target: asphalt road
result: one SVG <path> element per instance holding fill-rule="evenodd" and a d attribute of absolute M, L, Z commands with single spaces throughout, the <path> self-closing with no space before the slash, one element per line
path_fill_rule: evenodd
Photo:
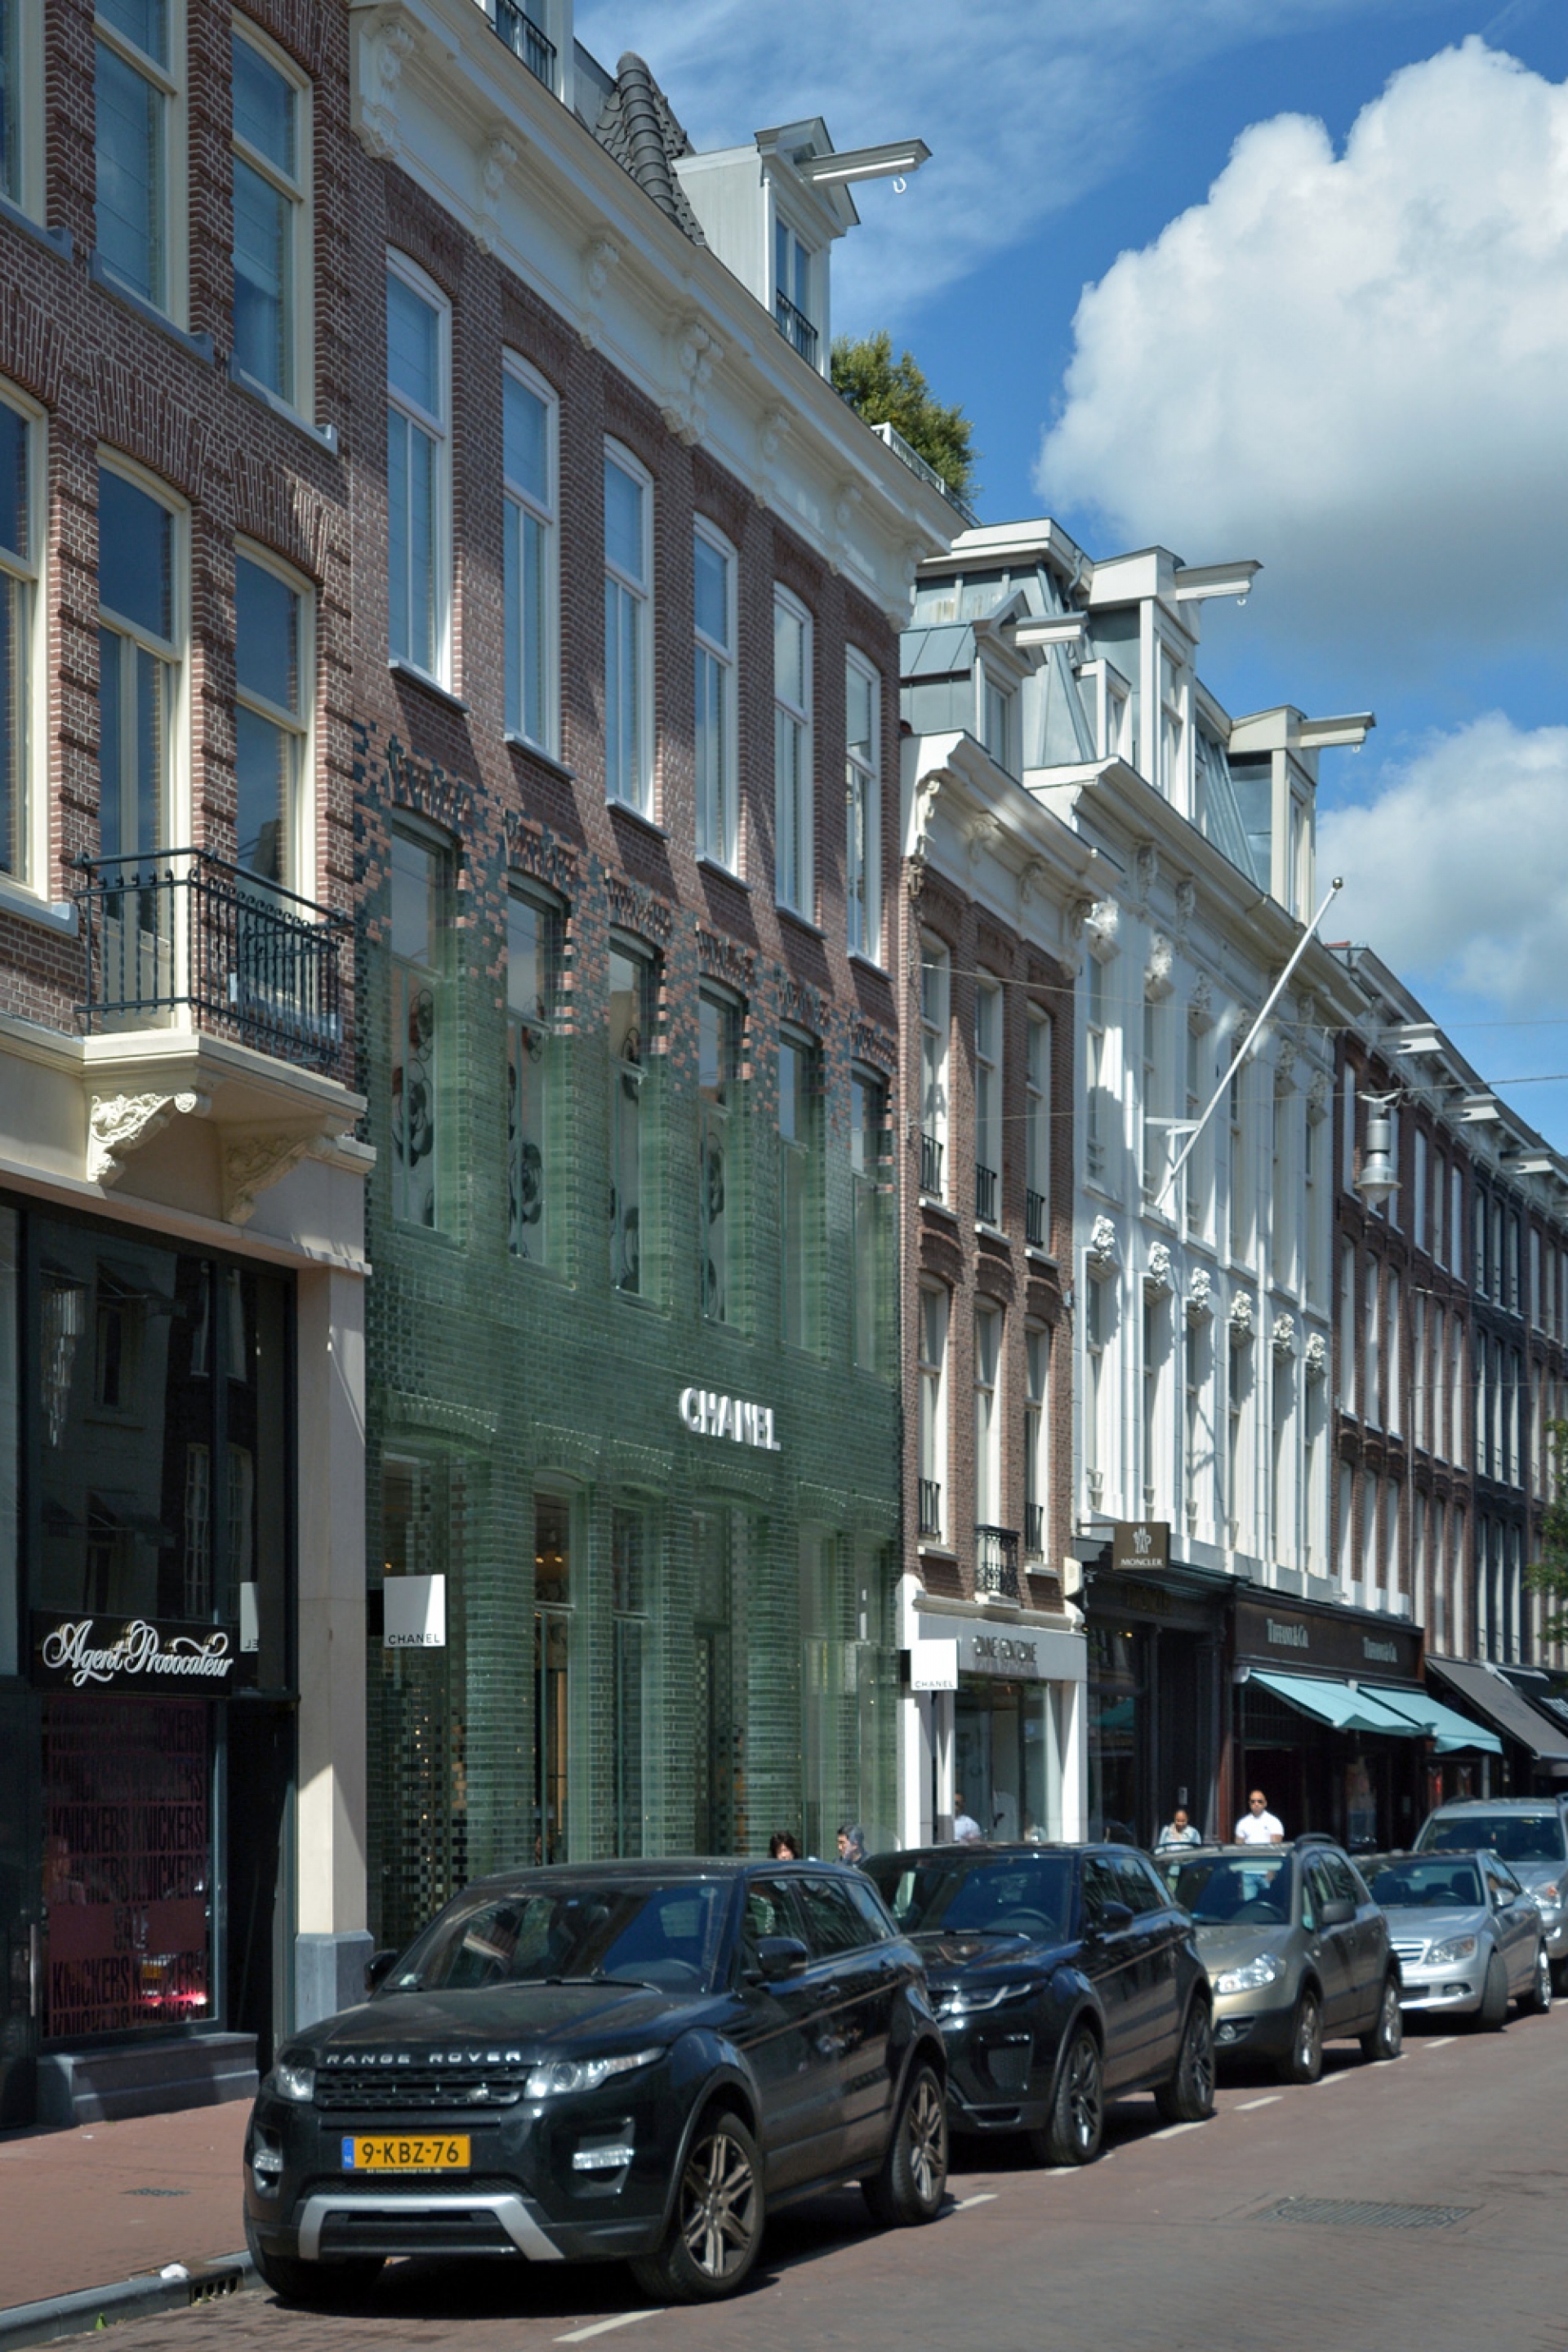
<path fill-rule="evenodd" d="M 1226 2081 L 1213 2123 L 1163 2129 L 1149 2098 L 1119 2105 L 1100 2162 L 1082 2172 L 1036 2170 L 1020 2145 L 959 2146 L 947 2210 L 926 2231 L 873 2233 L 857 2193 L 835 2194 L 775 2222 L 752 2284 L 731 2305 L 647 2314 L 624 2270 L 395 2264 L 359 2311 L 323 2316 L 283 2310 L 264 2292 L 115 2327 L 116 2352 L 396 2352 L 429 2344 L 474 2352 L 530 2352 L 584 2342 L 631 2352 L 806 2352 L 838 2345 L 869 2352 L 940 2345 L 973 2352 L 1179 2352 L 1189 2346 L 1263 2352 L 1568 2352 L 1568 2001 L 1543 2019 L 1518 2019 L 1500 2035 L 1415 2032 L 1396 2063 L 1366 2065 L 1353 2045 L 1334 2046 L 1319 2085 L 1287 2089 L 1263 2076 Z"/>

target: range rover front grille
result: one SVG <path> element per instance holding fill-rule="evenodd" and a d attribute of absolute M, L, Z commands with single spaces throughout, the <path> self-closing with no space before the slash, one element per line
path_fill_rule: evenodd
<path fill-rule="evenodd" d="M 489 2068 L 411 2068 L 345 2067 L 317 2072 L 316 2105 L 329 2111 L 472 2114 L 515 2105 L 522 2098 L 530 2067 L 502 2066 Z"/>

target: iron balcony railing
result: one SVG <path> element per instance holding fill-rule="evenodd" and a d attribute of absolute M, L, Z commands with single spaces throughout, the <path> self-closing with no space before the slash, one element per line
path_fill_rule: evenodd
<path fill-rule="evenodd" d="M 1025 1507 L 1025 1552 L 1028 1558 L 1040 1558 L 1044 1552 L 1044 1505 L 1028 1501 Z"/>
<path fill-rule="evenodd" d="M 922 1130 L 921 1137 L 921 1192 L 940 1200 L 942 1192 L 943 1145 L 939 1138 Z"/>
<path fill-rule="evenodd" d="M 997 1223 L 999 1180 L 997 1171 L 977 1163 L 975 1170 L 975 1217 L 980 1223 L 994 1227 Z"/>
<path fill-rule="evenodd" d="M 189 849 L 78 862 L 89 878 L 77 893 L 85 953 L 85 995 L 79 1011 L 88 1033 L 187 1025 L 331 1076 L 347 1078 L 340 963 L 349 920 L 202 852 Z"/>
<path fill-rule="evenodd" d="M 973 509 L 912 446 L 889 421 L 871 425 L 870 429 L 910 470 L 941 494 L 956 510 L 969 528 L 976 527 L 979 520 Z"/>
<path fill-rule="evenodd" d="M 921 1538 L 939 1538 L 942 1532 L 941 1504 L 942 1489 L 939 1482 L 922 1478 L 919 1482 L 919 1533 Z"/>
<path fill-rule="evenodd" d="M 977 1524 L 975 1530 L 975 1592 L 1015 1601 L 1019 1600 L 1019 1535 L 1017 1530 Z"/>
<path fill-rule="evenodd" d="M 1045 1197 L 1033 1191 L 1026 1190 L 1026 1242 L 1028 1246 L 1044 1249 L 1047 1245 L 1047 1202 Z"/>
<path fill-rule="evenodd" d="M 556 86 L 556 48 L 517 0 L 496 0 L 494 28 L 505 46 L 526 65 L 534 77 L 553 92 Z"/>
<path fill-rule="evenodd" d="M 781 290 L 775 294 L 775 319 L 780 331 L 803 358 L 815 368 L 817 364 L 818 332 L 810 320 Z"/>

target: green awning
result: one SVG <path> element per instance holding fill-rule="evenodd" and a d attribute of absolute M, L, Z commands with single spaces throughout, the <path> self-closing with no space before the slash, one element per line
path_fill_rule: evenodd
<path fill-rule="evenodd" d="M 1496 1733 L 1469 1720 L 1422 1691 L 1378 1687 L 1371 1694 L 1382 1706 L 1405 1716 L 1434 1741 L 1438 1753 L 1446 1754 L 1467 1749 L 1501 1755 L 1501 1743 Z"/>
<path fill-rule="evenodd" d="M 1382 1704 L 1368 1692 L 1340 1680 L 1294 1675 L 1253 1666 L 1249 1680 L 1259 1684 L 1302 1714 L 1336 1730 L 1411 1738 L 1420 1736 L 1420 1728 L 1414 1721 Z"/>

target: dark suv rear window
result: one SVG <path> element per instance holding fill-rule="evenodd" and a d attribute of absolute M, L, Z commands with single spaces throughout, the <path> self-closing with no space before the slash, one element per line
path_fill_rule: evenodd
<path fill-rule="evenodd" d="M 1438 1815 L 1426 1824 L 1416 1843 L 1420 1852 L 1459 1852 L 1489 1848 L 1508 1863 L 1560 1863 L 1565 1859 L 1563 1832 L 1559 1815 L 1552 1811 L 1527 1813 L 1499 1811 L 1496 1814 Z"/>

